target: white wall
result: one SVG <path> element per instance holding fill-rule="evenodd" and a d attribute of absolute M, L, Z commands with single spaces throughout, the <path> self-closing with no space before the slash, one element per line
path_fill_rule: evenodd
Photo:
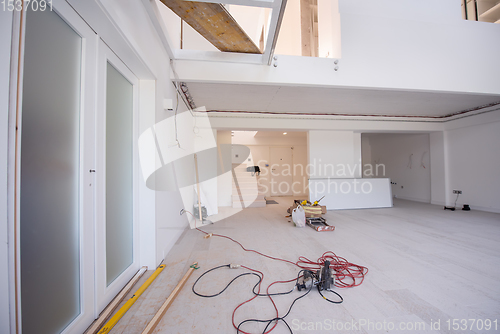
<path fill-rule="evenodd" d="M 293 194 L 295 196 L 304 195 L 308 195 L 307 187 L 308 179 L 306 167 L 307 165 L 307 136 L 296 137 L 292 135 L 268 136 L 258 136 L 254 137 L 252 132 L 240 132 L 236 131 L 233 140 L 233 144 L 244 145 L 250 149 L 251 154 L 252 164 L 258 165 L 261 170 L 261 175 L 258 183 L 267 189 L 266 196 L 271 196 L 270 188 L 270 167 L 266 167 L 266 163 L 270 165 L 270 147 L 293 147 L 292 156 L 292 163 L 295 173 L 293 173 L 292 183 L 295 184 Z"/>
<path fill-rule="evenodd" d="M 361 143 L 362 159 L 362 163 L 363 169 L 366 164 L 370 164 L 372 163 L 371 152 L 370 139 L 365 135 L 361 135 Z M 368 176 L 362 175 L 362 177 L 366 177 Z"/>
<path fill-rule="evenodd" d="M 9 302 L 8 237 L 8 214 L 7 199 L 8 190 L 7 186 L 8 154 L 8 124 L 10 69 L 11 36 L 12 32 L 12 12 L 6 11 L 0 11 L 0 49 L 0 297 L 0 329 L 0 333 L 9 333 Z"/>
<path fill-rule="evenodd" d="M 218 51 L 218 49 L 195 30 L 184 21 L 183 20 L 182 41 L 182 49 L 186 49 L 206 51 Z M 167 10 L 171 10 L 168 7 Z M 162 6 L 166 6 L 162 4 Z"/>
<path fill-rule="evenodd" d="M 430 143 L 431 185 L 431 203 L 438 205 L 446 205 L 446 174 L 445 143 L 444 132 L 440 131 L 441 132 L 433 132 L 429 134 Z"/>
<path fill-rule="evenodd" d="M 360 134 L 352 131 L 318 131 L 314 130 L 309 132 L 308 137 L 309 163 L 312 167 L 310 174 L 310 179 L 321 178 L 361 178 L 361 143 Z"/>
<path fill-rule="evenodd" d="M 430 143 L 429 134 L 374 134 L 370 135 L 363 135 L 370 141 L 372 165 L 383 164 L 385 167 L 385 175 L 381 175 L 383 168 L 378 168 L 379 173 L 375 177 L 389 178 L 397 184 L 392 186 L 393 195 L 398 198 L 430 203 L 431 199 L 431 186 Z M 374 175 L 376 170 L 374 165 Z"/>
<path fill-rule="evenodd" d="M 261 34 L 262 34 L 262 29 L 264 29 L 264 42 L 265 44 L 268 28 L 269 18 L 271 11 L 269 8 L 253 7 L 249 6 L 231 5 L 227 5 L 227 9 L 230 14 L 250 38 L 257 47 L 259 47 Z"/>
<path fill-rule="evenodd" d="M 289 55 L 300 56 L 302 55 L 301 36 L 301 25 L 300 0 L 288 0 L 286 6 L 281 26 L 276 45 L 275 52 L 276 55 Z"/>
<path fill-rule="evenodd" d="M 336 58 L 341 58 L 341 26 L 338 0 L 318 0 L 318 44 L 319 57 Z"/>
<path fill-rule="evenodd" d="M 217 184 L 218 190 L 217 194 L 218 198 L 218 207 L 228 207 L 232 206 L 232 170 L 231 151 L 229 148 L 231 144 L 231 131 L 217 131 L 217 138 L 218 152 L 219 158 L 217 162 L 218 164 L 218 175 Z"/>
<path fill-rule="evenodd" d="M 164 120 L 173 117 L 173 113 L 163 110 L 163 98 L 173 99 L 175 106 L 176 94 L 170 78 L 171 74 L 169 59 L 144 7 L 142 2 L 131 0 L 102 0 L 103 4 L 111 18 L 117 25 L 141 59 L 153 74 L 156 79 L 156 97 L 154 115 L 141 115 L 140 127 L 143 131 Z M 192 210 L 192 199 L 187 204 L 182 200 L 179 189 L 170 191 L 156 191 L 152 189 L 143 189 L 143 196 L 154 196 L 154 216 L 157 235 L 151 234 L 144 238 L 151 243 L 156 243 L 156 254 L 150 256 L 148 263 L 158 265 L 174 244 L 187 225 L 188 217 L 179 215 L 180 210 L 184 208 L 185 203 L 188 210 Z M 179 142 L 184 149 L 193 151 L 193 119 L 188 113 L 186 117 L 177 117 L 177 122 Z M 192 164 L 190 169 L 176 170 L 176 178 L 192 176 Z M 168 160 L 169 156 L 178 156 L 180 148 L 170 147 L 163 158 Z M 173 138 L 175 130 L 173 126 L 164 130 L 166 137 Z M 146 210 L 151 210 L 151 206 L 143 202 L 141 209 Z M 181 101 L 179 105 L 179 114 L 186 110 Z M 146 241 L 141 235 L 142 244 Z"/>
<path fill-rule="evenodd" d="M 218 169 L 217 140 L 217 131 L 212 129 L 208 120 L 208 117 L 205 118 L 206 123 L 202 124 L 198 118 L 197 121 L 197 131 L 194 140 L 194 146 L 195 152 L 198 152 L 198 171 L 200 183 L 200 193 L 202 206 L 205 206 L 207 210 L 207 214 L 210 216 L 218 213 L 218 182 L 217 173 Z"/>
<path fill-rule="evenodd" d="M 445 132 L 445 140 L 447 148 L 447 160 L 448 182 L 446 192 L 448 200 L 448 205 L 453 205 L 456 197 L 457 196 L 452 194 L 452 190 L 462 190 L 463 194 L 458 198 L 457 207 L 467 203 L 474 209 L 496 212 L 500 212 L 500 202 L 498 192 L 500 188 L 500 177 L 499 177 L 500 165 L 500 122 L 496 122 L 486 124 L 456 129 Z"/>
<path fill-rule="evenodd" d="M 180 49 L 181 39 L 181 19 L 171 10 L 160 1 L 156 0 L 156 4 L 165 25 L 169 39 L 171 44 L 171 48 L 176 49 Z"/>

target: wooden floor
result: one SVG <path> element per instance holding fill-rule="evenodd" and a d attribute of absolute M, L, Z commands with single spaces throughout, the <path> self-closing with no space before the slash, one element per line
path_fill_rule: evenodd
<path fill-rule="evenodd" d="M 395 199 L 394 208 L 365 210 L 330 211 L 325 215 L 328 221 L 336 226 L 336 231 L 319 233 L 308 227 L 296 228 L 285 217 L 291 198 L 274 198 L 279 204 L 269 205 L 265 208 L 252 208 L 203 228 L 208 232 L 215 232 L 236 238 L 246 246 L 271 255 L 296 261 L 300 254 L 314 260 L 330 250 L 352 262 L 368 267 L 370 271 L 361 286 L 349 289 L 335 289 L 344 297 L 344 303 L 336 305 L 323 300 L 315 290 L 297 302 L 286 319 L 294 333 L 500 333 L 500 214 L 472 211 L 445 211 L 439 206 Z M 150 320 L 192 263 L 198 261 L 201 269 L 195 271 L 157 328 L 156 333 L 236 333 L 231 321 L 233 309 L 239 304 L 252 296 L 251 290 L 257 278 L 247 276 L 238 280 L 220 296 L 213 298 L 198 298 L 191 290 L 193 282 L 205 271 L 213 267 L 231 263 L 242 264 L 263 272 L 265 287 L 272 281 L 291 279 L 297 275 L 297 267 L 261 257 L 256 254 L 245 252 L 237 245 L 228 240 L 214 237 L 207 239 L 197 230 L 186 230 L 165 260 L 166 268 L 110 333 L 140 333 Z M 236 311 L 235 320 L 237 324 L 247 318 L 267 319 L 275 317 L 269 298 L 260 297 Z M 208 294 L 218 292 L 235 276 L 245 270 L 220 269 L 208 275 L 198 286 L 201 291 Z M 295 291 L 290 295 L 274 297 L 281 316 L 285 314 L 292 300 L 303 293 Z M 250 333 L 262 333 L 264 326 L 252 324 L 242 328 Z M 281 322 L 272 333 L 290 333 L 285 325 Z M 453 330 L 453 319 L 466 319 L 466 331 L 463 322 L 455 323 L 459 330 Z M 277 287 L 274 291 L 290 289 L 294 283 Z M 151 271 L 142 278 L 140 283 L 150 275 Z M 492 320 L 490 330 L 483 326 L 489 324 Z"/>

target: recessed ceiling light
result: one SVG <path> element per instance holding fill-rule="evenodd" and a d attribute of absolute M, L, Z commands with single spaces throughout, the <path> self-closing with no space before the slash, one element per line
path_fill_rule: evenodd
<path fill-rule="evenodd" d="M 288 132 L 283 132 L 283 135 L 286 135 L 287 133 Z"/>

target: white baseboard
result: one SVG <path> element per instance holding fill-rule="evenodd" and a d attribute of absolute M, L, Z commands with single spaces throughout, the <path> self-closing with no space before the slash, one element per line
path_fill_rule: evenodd
<path fill-rule="evenodd" d="M 410 197 L 406 196 L 395 196 L 395 198 L 400 199 L 414 201 L 424 203 L 430 203 L 430 201 L 428 200 L 417 198 Z"/>
<path fill-rule="evenodd" d="M 472 211 L 477 210 L 477 211 L 481 211 L 495 213 L 500 213 L 500 208 L 491 208 L 473 205 L 470 205 Z M 446 202 L 438 201 L 431 201 L 431 204 L 435 205 L 446 206 L 452 206 L 455 204 L 453 203 L 447 205 Z M 463 206 L 463 204 L 461 203 L 457 203 L 456 209 L 459 210 L 461 210 Z"/>

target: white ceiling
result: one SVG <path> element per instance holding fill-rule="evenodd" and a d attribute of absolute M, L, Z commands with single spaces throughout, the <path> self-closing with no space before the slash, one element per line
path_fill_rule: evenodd
<path fill-rule="evenodd" d="M 197 107 L 205 106 L 207 111 L 236 111 L 259 112 L 321 114 L 360 115 L 422 116 L 427 117 L 441 117 L 494 103 L 500 102 L 500 95 L 465 94 L 459 93 L 443 93 L 416 91 L 403 91 L 372 89 L 308 87 L 212 83 L 188 82 L 187 85 L 190 93 Z"/>

